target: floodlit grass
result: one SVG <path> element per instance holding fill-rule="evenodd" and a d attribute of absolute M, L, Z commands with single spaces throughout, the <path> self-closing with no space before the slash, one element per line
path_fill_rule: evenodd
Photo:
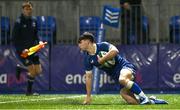
<path fill-rule="evenodd" d="M 163 99 L 169 102 L 169 104 L 167 105 L 127 105 L 122 99 L 119 95 L 106 94 L 102 95 L 93 95 L 93 100 L 91 105 L 82 105 L 83 100 L 85 96 L 83 95 L 58 95 L 60 94 L 52 95 L 46 95 L 34 96 L 16 95 L 12 95 L 8 94 L 10 95 L 0 95 L 0 109 L 67 109 L 83 109 L 81 110 L 90 109 L 125 109 L 123 110 L 131 109 L 138 110 L 136 109 L 141 109 L 152 110 L 150 109 L 156 110 L 179 109 L 180 109 L 180 95 L 176 94 L 156 94 L 154 95 L 158 97 L 157 98 Z"/>

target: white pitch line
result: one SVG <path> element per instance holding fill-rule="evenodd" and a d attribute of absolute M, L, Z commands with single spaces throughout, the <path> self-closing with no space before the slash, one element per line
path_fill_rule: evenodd
<path fill-rule="evenodd" d="M 81 96 L 76 96 L 62 97 L 57 97 L 49 98 L 35 99 L 19 100 L 13 101 L 8 101 L 0 102 L 0 104 L 12 103 L 21 102 L 31 102 L 38 101 L 47 100 L 45 101 L 50 100 L 54 100 L 66 98 L 73 98 L 82 97 L 86 95 L 79 95 Z"/>

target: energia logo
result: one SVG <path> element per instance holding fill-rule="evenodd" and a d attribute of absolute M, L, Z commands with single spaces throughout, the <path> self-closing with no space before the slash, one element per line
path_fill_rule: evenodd
<path fill-rule="evenodd" d="M 72 84 L 85 84 L 85 73 L 84 75 L 80 74 L 67 74 L 65 80 L 66 83 L 71 85 Z M 104 74 L 100 74 L 99 88 L 100 87 L 101 87 L 105 84 L 113 84 L 116 82 L 112 79 L 110 78 L 112 77 L 108 76 L 105 72 Z"/>
<path fill-rule="evenodd" d="M 21 76 L 20 80 L 17 80 L 15 74 L 16 73 L 2 73 L 4 74 L 0 74 L 0 85 L 8 85 L 6 86 L 10 87 L 17 84 L 25 83 L 26 81 L 26 75 L 25 74 L 21 74 Z"/>

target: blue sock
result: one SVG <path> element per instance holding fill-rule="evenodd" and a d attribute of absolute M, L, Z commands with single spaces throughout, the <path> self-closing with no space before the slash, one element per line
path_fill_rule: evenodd
<path fill-rule="evenodd" d="M 140 87 L 134 82 L 131 88 L 130 89 L 131 91 L 137 95 L 139 95 L 141 92 L 142 91 Z"/>
<path fill-rule="evenodd" d="M 134 82 L 133 81 L 129 81 L 126 86 L 127 88 L 131 90 L 131 92 L 136 93 L 134 94 L 139 95 L 142 91 L 140 87 Z"/>

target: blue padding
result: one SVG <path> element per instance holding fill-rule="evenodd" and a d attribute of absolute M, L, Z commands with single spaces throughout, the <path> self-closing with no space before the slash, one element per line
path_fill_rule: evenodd
<path fill-rule="evenodd" d="M 149 26 L 149 22 L 147 16 L 142 16 L 142 25 L 143 31 L 148 31 Z"/>
<path fill-rule="evenodd" d="M 55 31 L 56 29 L 56 19 L 52 16 L 37 16 L 37 25 L 38 29 L 45 30 L 50 30 Z"/>
<path fill-rule="evenodd" d="M 5 45 L 10 43 L 10 21 L 9 17 L 3 16 L 1 16 L 0 21 L 1 25 L 0 30 L 1 28 L 1 36 L 0 34 L 1 39 L 0 43 L 4 45 L 5 43 Z"/>
<path fill-rule="evenodd" d="M 180 43 L 180 28 L 179 31 L 172 32 L 172 36 L 174 37 L 175 43 Z"/>
<path fill-rule="evenodd" d="M 147 16 L 143 16 L 141 17 L 141 21 L 142 31 L 141 29 L 142 33 L 143 39 L 147 39 L 148 41 L 149 31 L 149 21 Z M 130 44 L 135 44 L 137 40 L 139 40 L 137 36 L 135 35 L 136 31 L 135 33 L 136 29 L 132 29 L 130 35 L 127 36 Z M 147 43 L 147 41 L 143 40 L 143 43 Z"/>
<path fill-rule="evenodd" d="M 55 44 L 56 40 L 56 21 L 55 17 L 51 16 L 37 16 L 37 21 L 38 35 L 40 39 L 41 40 L 49 42 L 52 42 L 52 39 Z"/>
<path fill-rule="evenodd" d="M 180 16 L 172 16 L 170 19 L 170 29 L 176 29 L 174 30 L 178 29 L 176 30 L 180 29 Z"/>
<path fill-rule="evenodd" d="M 81 16 L 80 19 L 80 27 L 83 27 L 81 28 L 85 27 L 88 28 L 86 27 L 93 28 L 98 28 L 100 26 L 101 22 L 101 21 L 100 17 L 94 16 Z"/>
<path fill-rule="evenodd" d="M 10 31 L 10 19 L 8 17 L 2 16 L 1 17 L 1 30 L 4 31 Z"/>
<path fill-rule="evenodd" d="M 172 16 L 170 19 L 169 27 L 170 29 L 170 39 L 171 43 L 180 43 L 180 16 Z"/>
<path fill-rule="evenodd" d="M 80 19 L 80 34 L 82 34 L 87 31 L 90 32 L 92 32 L 94 35 L 95 37 L 97 34 L 99 26 L 100 28 L 101 22 L 101 18 L 97 16 L 81 16 Z"/>

